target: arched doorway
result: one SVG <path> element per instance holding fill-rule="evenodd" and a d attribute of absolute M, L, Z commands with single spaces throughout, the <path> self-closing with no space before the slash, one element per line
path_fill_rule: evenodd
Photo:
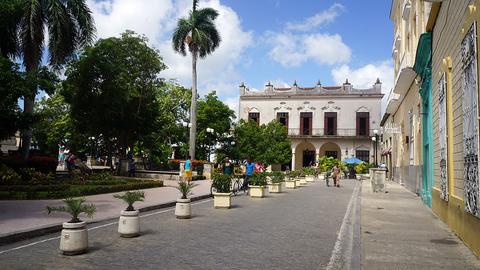
<path fill-rule="evenodd" d="M 321 146 L 319 153 L 320 157 L 327 156 L 333 157 L 337 159 L 341 159 L 341 150 L 339 146 L 335 143 L 331 142 L 327 142 Z"/>
<path fill-rule="evenodd" d="M 314 145 L 310 143 L 306 142 L 303 142 L 298 145 L 297 146 L 295 150 L 295 169 L 299 169 L 303 167 L 307 167 L 311 164 L 315 162 L 316 160 L 315 154 L 316 154 Z"/>

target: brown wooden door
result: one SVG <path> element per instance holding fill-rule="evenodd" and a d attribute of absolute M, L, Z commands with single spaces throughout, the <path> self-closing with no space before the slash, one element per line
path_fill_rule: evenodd
<path fill-rule="evenodd" d="M 300 113 L 300 134 L 303 135 L 311 135 L 312 133 L 312 113 L 310 112 L 304 112 Z"/>
<path fill-rule="evenodd" d="M 324 117 L 324 134 L 327 135 L 336 135 L 337 133 L 337 113 L 335 112 L 325 112 Z"/>
<path fill-rule="evenodd" d="M 369 136 L 369 112 L 357 112 L 356 117 L 356 132 L 357 136 Z"/>

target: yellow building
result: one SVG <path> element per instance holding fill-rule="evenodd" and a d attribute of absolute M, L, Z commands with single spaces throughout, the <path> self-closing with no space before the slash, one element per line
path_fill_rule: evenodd
<path fill-rule="evenodd" d="M 426 197 L 431 193 L 424 188 L 422 178 L 423 174 L 422 141 L 422 99 L 420 94 L 422 78 L 414 70 L 417 48 L 421 34 L 426 32 L 426 26 L 431 6 L 431 3 L 421 0 L 406 1 L 400 0 L 394 0 L 391 7 L 390 18 L 394 25 L 394 38 L 392 52 L 394 66 L 394 81 L 395 85 L 388 95 L 387 106 L 381 122 L 383 128 L 382 161 L 387 165 L 389 173 L 388 178 L 400 183 L 413 192 Z"/>
<path fill-rule="evenodd" d="M 432 88 L 433 134 L 434 186 L 432 194 L 432 209 L 476 254 L 480 256 L 480 199 L 479 150 L 479 111 L 478 107 L 479 85 L 478 49 L 480 45 L 477 37 L 478 27 L 480 20 L 480 0 L 449 0 L 433 4 L 428 27 L 432 29 Z"/>

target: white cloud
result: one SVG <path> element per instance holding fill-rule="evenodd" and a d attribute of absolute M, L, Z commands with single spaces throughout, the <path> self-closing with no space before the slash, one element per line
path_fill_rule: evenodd
<path fill-rule="evenodd" d="M 332 35 L 319 33 L 315 34 L 305 34 L 299 35 L 288 32 L 279 33 L 269 32 L 266 36 L 267 41 L 273 46 L 269 53 L 269 57 L 275 61 L 286 67 L 294 67 L 299 66 L 311 59 L 321 65 L 330 65 L 346 63 L 350 60 L 351 54 L 351 50 L 342 40 L 341 36 L 337 34 Z"/>
<path fill-rule="evenodd" d="M 357 69 L 353 69 L 347 65 L 343 65 L 337 68 L 335 68 L 331 71 L 332 77 L 336 84 L 342 84 L 347 77 L 355 88 L 369 88 L 373 85 L 377 78 L 381 79 L 382 85 L 382 93 L 387 94 L 393 88 L 394 84 L 394 80 L 393 76 L 394 72 L 392 62 L 391 60 L 387 60 L 376 63 L 368 64 Z M 387 95 L 382 100 L 382 112 L 386 105 L 386 101 Z"/>
<path fill-rule="evenodd" d="M 178 79 L 184 86 L 191 87 L 191 58 L 189 54 L 185 57 L 174 52 L 171 43 L 171 33 L 175 28 L 178 19 L 187 15 L 192 5 L 191 0 L 180 0 L 176 1 L 168 0 L 105 0 L 101 1 L 89 0 L 88 3 L 93 13 L 97 28 L 97 37 L 102 38 L 116 36 L 128 29 L 147 36 L 151 44 L 159 50 L 168 69 L 161 73 L 162 77 Z M 233 9 L 220 3 L 220 0 L 206 0 L 200 2 L 200 7 L 212 7 L 218 11 L 219 15 L 215 22 L 222 39 L 219 47 L 205 59 L 200 59 L 197 63 L 197 68 L 199 92 L 204 95 L 209 90 L 216 90 L 219 96 L 231 94 L 232 88 L 210 88 L 213 84 L 217 87 L 229 87 L 231 82 L 240 80 L 236 71 L 237 65 L 241 64 L 241 60 L 243 55 L 252 42 L 252 33 L 242 29 L 241 20 Z"/>
<path fill-rule="evenodd" d="M 285 25 L 287 30 L 300 31 L 309 31 L 315 28 L 332 22 L 345 10 L 344 6 L 338 3 L 335 3 L 328 9 L 318 13 L 311 17 L 307 18 L 304 22 L 298 23 L 289 22 Z"/>
<path fill-rule="evenodd" d="M 343 65 L 339 67 L 335 68 L 331 71 L 332 77 L 336 84 L 342 84 L 346 78 L 352 83 L 355 88 L 370 88 L 375 82 L 378 77 L 382 83 L 382 92 L 387 93 L 393 86 L 393 68 L 392 64 L 390 60 L 386 60 L 378 63 L 367 64 L 367 65 L 354 69 L 347 65 Z"/>

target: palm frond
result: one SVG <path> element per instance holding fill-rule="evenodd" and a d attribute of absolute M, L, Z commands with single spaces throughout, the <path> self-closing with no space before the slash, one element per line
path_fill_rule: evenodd
<path fill-rule="evenodd" d="M 64 63 L 76 49 L 75 42 L 75 38 L 77 35 L 75 25 L 68 13 L 65 6 L 62 4 L 61 0 L 50 0 L 46 10 L 47 23 L 49 32 L 49 44 L 50 62 L 55 68 Z"/>
<path fill-rule="evenodd" d="M 192 26 L 189 20 L 183 18 L 178 21 L 176 30 L 174 32 L 172 38 L 172 44 L 175 51 L 178 52 L 184 56 L 186 55 L 186 51 L 185 44 L 186 40 L 190 33 L 192 29 Z"/>
<path fill-rule="evenodd" d="M 188 195 L 192 194 L 192 189 L 197 185 L 190 181 L 189 181 L 182 180 L 178 182 L 178 186 L 176 188 L 180 191 L 182 195 L 181 199 L 187 199 Z"/>
<path fill-rule="evenodd" d="M 23 10 L 20 0 L 5 0 L 0 2 L 0 25 L 3 25 L 0 28 L 0 55 L 5 57 L 5 58 L 18 56 L 19 50 L 19 43 L 18 34 L 20 23 L 22 18 Z"/>
<path fill-rule="evenodd" d="M 91 11 L 88 6 L 84 0 L 66 0 L 66 9 L 74 19 L 77 30 L 76 43 L 81 47 L 87 46 L 92 44 L 95 38 L 96 31 L 94 22 Z"/>
<path fill-rule="evenodd" d="M 21 52 L 23 55 L 23 61 L 28 72 L 36 68 L 40 63 L 43 49 L 45 16 L 41 4 L 44 1 L 34 0 L 26 0 L 24 3 L 24 14 L 20 26 L 20 34 Z"/>
<path fill-rule="evenodd" d="M 119 199 L 121 199 L 128 204 L 128 208 L 127 206 L 126 211 L 131 211 L 135 210 L 133 206 L 134 203 L 138 201 L 144 201 L 145 196 L 143 191 L 136 191 L 130 192 L 132 191 L 128 191 L 123 194 L 116 194 L 112 196 Z"/>
<path fill-rule="evenodd" d="M 66 204 L 66 206 L 54 207 L 47 206 L 48 215 L 52 212 L 65 212 L 70 214 L 73 218 L 68 222 L 72 223 L 76 223 L 82 221 L 77 217 L 82 213 L 86 213 L 87 217 L 92 218 L 94 213 L 96 212 L 96 206 L 93 204 L 84 205 L 83 203 L 87 200 L 82 197 L 80 198 L 67 198 L 62 201 Z"/>

